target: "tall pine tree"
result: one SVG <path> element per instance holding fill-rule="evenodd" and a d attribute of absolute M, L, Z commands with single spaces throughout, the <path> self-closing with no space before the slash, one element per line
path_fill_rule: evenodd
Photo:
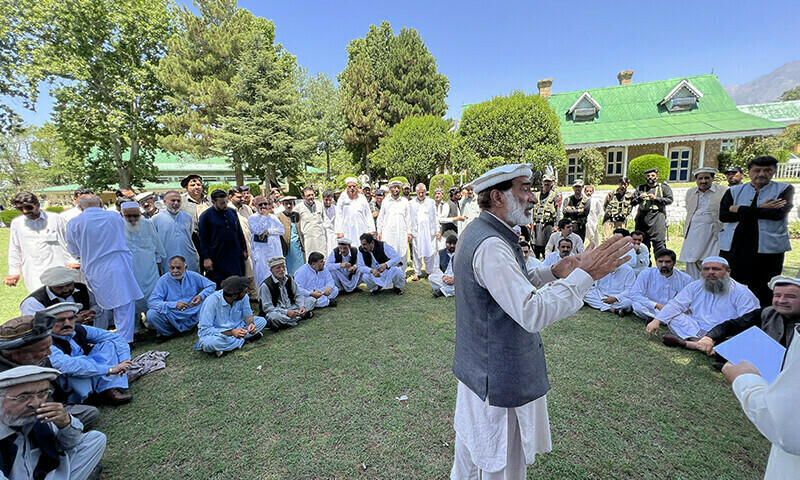
<path fill-rule="evenodd" d="M 376 145 L 379 137 L 385 134 L 385 122 L 381 116 L 381 112 L 386 106 L 386 102 L 372 71 L 371 67 L 365 55 L 360 55 L 355 60 L 342 74 L 342 92 L 344 100 L 343 105 L 343 112 L 347 125 L 343 136 L 344 140 L 354 148 L 354 152 L 363 156 L 366 174 L 370 175 L 368 158 L 371 148 Z"/>

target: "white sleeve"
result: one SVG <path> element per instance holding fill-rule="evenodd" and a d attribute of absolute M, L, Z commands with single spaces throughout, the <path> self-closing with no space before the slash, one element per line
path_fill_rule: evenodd
<path fill-rule="evenodd" d="M 15 227 L 18 227 L 12 221 L 11 225 L 8 252 L 8 275 L 21 275 L 22 256 L 19 235 L 19 230 Z"/>

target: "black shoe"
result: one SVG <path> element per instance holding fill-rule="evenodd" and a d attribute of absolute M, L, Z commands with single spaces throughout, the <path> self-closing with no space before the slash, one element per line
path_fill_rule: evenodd
<path fill-rule="evenodd" d="M 338 303 L 337 299 L 333 298 L 334 299 L 329 299 L 329 305 L 327 305 L 331 307 L 335 307 L 339 304 Z"/>
<path fill-rule="evenodd" d="M 254 334 L 249 337 L 245 338 L 245 343 L 250 343 L 255 342 L 263 338 L 263 333 L 261 332 L 257 332 L 259 333 Z"/>
<path fill-rule="evenodd" d="M 393 290 L 396 295 L 403 295 L 404 293 L 404 292 L 401 288 L 395 287 L 394 286 Z"/>
<path fill-rule="evenodd" d="M 433 298 L 438 298 L 443 296 L 444 295 L 440 289 L 434 289 L 433 292 Z"/>
<path fill-rule="evenodd" d="M 375 295 L 379 294 L 382 290 L 382 287 L 377 287 L 377 289 L 371 292 L 371 295 Z"/>
<path fill-rule="evenodd" d="M 95 480 L 99 478 L 101 473 L 102 473 L 103 469 L 102 465 L 99 462 L 92 470 L 87 478 L 87 480 Z"/>
<path fill-rule="evenodd" d="M 615 313 L 620 317 L 623 318 L 630 312 L 627 309 L 623 308 L 619 309 L 617 309 Z"/>
<path fill-rule="evenodd" d="M 665 334 L 662 338 L 662 343 L 666 346 L 671 347 L 675 347 L 686 348 L 686 340 L 685 340 L 678 336 L 673 334 Z"/>
<path fill-rule="evenodd" d="M 162 344 L 171 339 L 171 336 L 164 336 L 158 335 L 155 340 L 156 344 Z"/>

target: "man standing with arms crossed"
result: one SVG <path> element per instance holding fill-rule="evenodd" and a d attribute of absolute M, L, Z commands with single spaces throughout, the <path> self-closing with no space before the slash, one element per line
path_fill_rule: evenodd
<path fill-rule="evenodd" d="M 525 479 L 526 464 L 533 463 L 535 454 L 550 451 L 551 445 L 545 393 L 549 390 L 541 339 L 538 332 L 546 326 L 577 311 L 583 304 L 583 297 L 595 280 L 601 278 L 628 260 L 628 238 L 614 236 L 596 249 L 563 260 L 556 265 L 527 272 L 513 226 L 528 223 L 535 198 L 530 191 L 531 168 L 527 163 L 499 167 L 488 172 L 473 182 L 482 213 L 462 233 L 455 256 L 456 306 L 456 342 L 453 371 L 459 381 L 454 426 L 456 431 L 455 456 L 451 479 Z M 534 288 L 546 282 L 554 282 L 546 291 L 537 293 Z"/>

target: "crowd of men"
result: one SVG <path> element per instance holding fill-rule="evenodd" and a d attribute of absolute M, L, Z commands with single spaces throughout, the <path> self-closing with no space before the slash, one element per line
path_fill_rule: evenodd
<path fill-rule="evenodd" d="M 422 278 L 424 269 L 434 297 L 457 297 L 458 256 L 465 248 L 475 255 L 469 275 L 483 275 L 497 259 L 488 246 L 471 243 L 461 247 L 459 238 L 482 213 L 500 205 L 516 224 L 511 233 L 525 272 L 561 271 L 608 237 L 627 239 L 626 260 L 593 277 L 580 299 L 590 307 L 622 317 L 632 313 L 645 320 L 648 335 L 666 325 L 671 332 L 662 337 L 663 344 L 713 353 L 713 345 L 754 324 L 788 346 L 796 319 L 800 316 L 800 302 L 786 302 L 785 298 L 800 298 L 800 281 L 781 280 L 784 253 L 790 249 L 786 216 L 792 207 L 793 186 L 772 181 L 777 160 L 760 156 L 748 164 L 750 183 L 741 183 L 741 170 L 733 166 L 727 187 L 714 182 L 715 169 L 701 168 L 693 172 L 697 186 L 687 192 L 683 247 L 679 255 L 666 248 L 666 208 L 674 201 L 670 186 L 658 180 L 658 169 L 646 171 L 646 183 L 630 191 L 627 177 L 601 201 L 580 179 L 573 184 L 573 194 L 563 199 L 554 186 L 554 177 L 545 174 L 540 192 L 530 193 L 530 214 L 515 203 L 477 195 L 475 190 L 488 187 L 479 181 L 447 191 L 437 187 L 431 199 L 425 186 L 393 181 L 375 190 L 356 177 L 347 177 L 345 192 L 324 191 L 319 200 L 313 187 L 303 188 L 300 199 L 273 189 L 268 196 L 252 195 L 247 186 L 204 193 L 202 176 L 191 174 L 181 181 L 184 192 L 167 191 L 160 207 L 153 192 L 117 192 L 117 202 L 108 209 L 91 190 L 76 190 L 74 207 L 59 215 L 44 211 L 34 193 L 20 192 L 11 202 L 23 214 L 11 223 L 8 275 L 3 283 L 14 287 L 22 277 L 30 294 L 20 305 L 21 316 L 0 325 L 0 393 L 28 405 L 18 424 L 8 420 L 5 402 L 0 405 L 0 442 L 17 445 L 16 460 L 3 458 L 0 467 L 6 476 L 24 465 L 42 463 L 49 447 L 85 460 L 49 461 L 41 468 L 79 468 L 83 479 L 96 474 L 106 439 L 86 430 L 97 420 L 96 404 L 122 405 L 133 398 L 126 390 L 137 374 L 131 371 L 130 345 L 142 325 L 154 330 L 159 343 L 197 328 L 196 350 L 219 356 L 262 338 L 264 327 L 276 331 L 313 317 L 315 308 L 336 307 L 339 296 L 359 292 L 362 282 L 373 296 L 389 290 L 402 296 L 408 268 L 413 268 L 412 282 Z M 538 274 L 533 293 L 549 297 L 557 294 L 560 275 Z M 23 434 L 42 425 L 71 437 L 67 440 L 16 434 L 23 424 Z M 32 442 L 46 453 L 31 459 L 24 442 Z M 629 217 L 638 205 L 633 233 L 625 229 Z M 686 264 L 686 273 L 675 269 L 678 259 Z M 498 229 L 484 218 L 480 228 Z"/>

